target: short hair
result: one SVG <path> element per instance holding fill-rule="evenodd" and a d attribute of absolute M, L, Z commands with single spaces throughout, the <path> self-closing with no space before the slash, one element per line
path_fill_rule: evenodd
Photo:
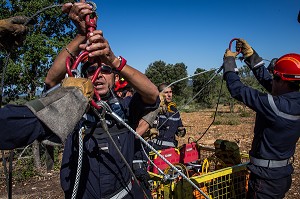
<path fill-rule="evenodd" d="M 167 87 L 168 87 L 169 84 L 164 82 L 165 83 L 161 83 L 158 87 L 159 92 L 161 92 Z"/>

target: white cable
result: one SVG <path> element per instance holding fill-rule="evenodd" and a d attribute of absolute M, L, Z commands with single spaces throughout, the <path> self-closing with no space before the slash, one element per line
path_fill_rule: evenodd
<path fill-rule="evenodd" d="M 78 162 L 76 176 L 74 185 L 72 194 L 71 199 L 76 199 L 78 188 L 80 180 L 81 171 L 82 165 L 83 149 L 83 141 L 82 134 L 84 130 L 84 126 L 83 128 L 82 126 L 78 133 L 79 141 L 79 147 L 78 158 Z"/>
<path fill-rule="evenodd" d="M 157 155 L 165 162 L 174 170 L 179 173 L 180 177 L 181 176 L 188 182 L 196 189 L 207 199 L 209 199 L 209 197 L 195 184 L 183 173 L 179 170 L 173 165 L 164 157 L 157 151 L 148 143 L 137 133 L 126 123 L 123 120 L 120 116 L 113 112 L 107 112 L 107 113 L 119 122 L 121 123 L 128 129 L 137 137 L 148 147 Z M 101 103 L 105 103 L 107 102 L 103 102 Z"/>

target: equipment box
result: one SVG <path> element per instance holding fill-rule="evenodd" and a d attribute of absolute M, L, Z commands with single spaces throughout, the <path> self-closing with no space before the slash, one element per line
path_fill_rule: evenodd
<path fill-rule="evenodd" d="M 178 149 L 176 148 L 168 148 L 170 149 L 166 149 L 158 151 L 158 152 L 172 164 L 179 163 L 180 159 L 180 153 Z M 166 163 L 157 155 L 156 154 L 152 155 L 150 153 L 150 157 L 152 157 L 152 160 L 155 165 L 160 169 L 162 170 L 162 171 L 168 167 L 169 167 L 167 163 Z M 159 174 L 159 172 L 157 168 L 153 166 L 153 167 L 150 168 L 150 171 L 154 173 Z"/>
<path fill-rule="evenodd" d="M 199 149 L 197 148 L 197 144 L 194 142 L 186 144 L 184 144 L 180 149 L 180 163 L 186 164 L 191 162 L 195 162 L 199 160 Z"/>

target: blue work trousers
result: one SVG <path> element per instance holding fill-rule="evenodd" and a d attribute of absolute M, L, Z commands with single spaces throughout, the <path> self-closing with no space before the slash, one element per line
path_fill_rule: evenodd
<path fill-rule="evenodd" d="M 292 180 L 291 175 L 288 176 L 284 178 L 276 179 L 273 180 L 260 178 L 259 176 L 252 173 L 251 172 L 250 177 L 248 184 L 248 188 L 247 199 L 282 199 L 285 197 L 285 193 L 288 191 L 291 186 Z"/>

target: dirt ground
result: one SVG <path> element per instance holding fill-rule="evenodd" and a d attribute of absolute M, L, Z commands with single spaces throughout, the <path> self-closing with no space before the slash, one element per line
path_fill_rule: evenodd
<path fill-rule="evenodd" d="M 239 145 L 242 152 L 248 152 L 250 148 L 253 135 L 254 119 L 254 115 L 252 112 L 249 117 L 238 117 L 238 124 L 232 125 L 226 125 L 222 124 L 218 125 L 213 124 L 199 142 L 201 144 L 207 146 L 213 146 L 214 141 L 217 139 L 224 139 L 232 141 L 236 141 Z M 63 193 L 60 187 L 59 178 L 59 171 L 53 171 L 53 172 L 44 176 L 35 177 L 25 182 L 13 182 L 13 194 L 12 198 L 17 199 L 63 199 Z M 214 110 L 206 110 L 199 112 L 181 113 L 182 120 L 187 129 L 187 135 L 183 138 L 179 139 L 179 144 L 186 143 L 190 140 L 199 138 L 205 131 L 212 122 Z M 299 142 L 298 142 L 295 156 L 293 180 L 292 186 L 286 196 L 286 199 L 296 199 L 300 198 L 300 167 L 299 158 L 300 154 L 299 147 Z M 5 180 L 0 178 L 0 199 L 7 198 Z M 224 107 L 218 110 L 225 113 L 229 111 L 229 107 Z M 0 169 L 4 169 L 1 166 Z"/>

